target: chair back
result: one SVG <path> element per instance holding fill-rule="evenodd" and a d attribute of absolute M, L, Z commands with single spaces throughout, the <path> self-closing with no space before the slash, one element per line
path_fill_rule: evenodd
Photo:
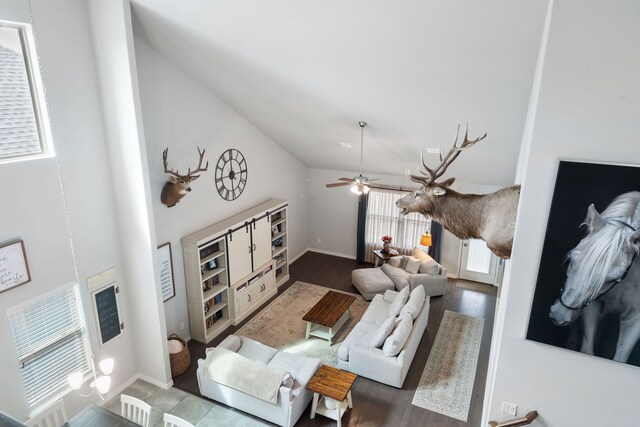
<path fill-rule="evenodd" d="M 195 427 L 194 425 L 190 423 L 183 419 L 173 415 L 165 413 L 164 416 L 164 427 Z"/>
<path fill-rule="evenodd" d="M 28 420 L 25 424 L 28 427 L 59 427 L 64 425 L 68 420 L 63 400 L 58 400 Z"/>
<path fill-rule="evenodd" d="M 151 410 L 151 406 L 145 402 L 134 397 L 122 394 L 121 397 L 121 415 L 131 421 L 143 427 L 149 427 L 149 421 Z"/>

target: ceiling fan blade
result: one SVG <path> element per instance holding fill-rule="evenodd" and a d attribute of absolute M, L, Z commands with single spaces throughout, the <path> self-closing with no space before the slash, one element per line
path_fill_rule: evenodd
<path fill-rule="evenodd" d="M 349 182 L 353 181 L 353 178 L 349 178 L 341 177 L 343 178 L 338 178 L 339 181 L 349 181 Z"/>
<path fill-rule="evenodd" d="M 340 183 L 336 183 L 326 184 L 326 187 L 329 188 L 344 186 L 350 185 L 353 183 L 349 182 L 342 182 Z"/>
<path fill-rule="evenodd" d="M 367 180 L 368 182 L 373 181 L 378 181 L 382 179 L 369 179 Z"/>

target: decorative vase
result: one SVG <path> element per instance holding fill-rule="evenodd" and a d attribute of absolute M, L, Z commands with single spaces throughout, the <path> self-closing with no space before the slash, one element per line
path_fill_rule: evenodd
<path fill-rule="evenodd" d="M 383 246 L 381 252 L 386 254 L 390 252 L 390 243 L 386 242 L 383 242 Z"/>
<path fill-rule="evenodd" d="M 335 400 L 331 398 L 327 397 L 325 397 L 324 404 L 326 408 L 332 410 L 336 409 L 338 402 Z"/>

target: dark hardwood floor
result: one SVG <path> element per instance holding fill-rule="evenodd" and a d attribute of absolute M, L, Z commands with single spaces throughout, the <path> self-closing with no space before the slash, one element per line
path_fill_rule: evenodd
<path fill-rule="evenodd" d="M 447 290 L 444 296 L 431 298 L 431 304 L 428 325 L 401 390 L 359 376 L 352 389 L 353 409 L 344 414 L 342 421 L 344 426 L 445 426 L 449 427 L 468 426 L 480 426 L 496 299 L 496 288 L 488 286 L 484 293 L 456 286 L 457 280 L 449 279 Z M 445 310 L 453 311 L 485 319 L 483 334 L 468 420 L 467 423 L 420 408 L 411 404 L 415 390 L 419 382 Z M 290 266 L 290 280 L 278 290 L 282 292 L 297 280 L 357 294 L 357 289 L 351 284 L 351 273 L 353 269 L 374 267 L 370 264 L 358 264 L 353 260 L 312 252 L 308 252 Z M 174 386 L 187 392 L 200 396 L 196 377 L 197 359 L 204 357 L 206 347 L 216 345 L 228 335 L 234 332 L 246 322 L 237 327 L 231 327 L 207 345 L 193 341 L 189 342 L 192 364 L 187 372 L 174 378 Z M 295 426 L 334 426 L 336 422 L 319 415 L 310 420 L 310 405 Z"/>

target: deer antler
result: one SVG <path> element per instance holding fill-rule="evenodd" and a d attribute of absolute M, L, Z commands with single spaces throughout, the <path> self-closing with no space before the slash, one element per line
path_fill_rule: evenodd
<path fill-rule="evenodd" d="M 201 151 L 199 147 L 197 147 L 199 154 L 199 163 L 197 169 L 192 172 L 190 168 L 189 167 L 187 175 L 189 178 L 193 174 L 199 172 L 207 171 L 208 169 L 208 160 L 204 168 L 201 168 L 204 154 L 205 154 L 206 149 Z"/>
<path fill-rule="evenodd" d="M 163 152 L 163 161 L 165 170 L 164 171 L 165 173 L 173 175 L 180 178 L 189 178 L 194 174 L 199 172 L 208 171 L 208 160 L 204 168 L 202 168 L 203 157 L 207 149 L 201 151 L 198 146 L 199 158 L 199 163 L 197 169 L 193 171 L 189 168 L 187 175 L 180 175 L 178 170 L 174 171 L 168 168 L 168 163 L 167 159 L 168 151 L 168 146 Z"/>
<path fill-rule="evenodd" d="M 422 169 L 418 169 L 424 176 L 417 175 L 412 173 L 408 170 L 406 172 L 407 175 L 412 181 L 421 183 L 425 186 L 435 181 L 444 174 L 449 166 L 460 154 L 463 150 L 472 146 L 486 137 L 487 133 L 473 140 L 468 140 L 468 124 L 466 125 L 464 140 L 460 146 L 457 145 L 459 135 L 460 125 L 458 125 L 454 140 L 453 146 L 445 156 L 442 155 L 442 150 L 440 153 L 440 163 L 437 168 L 432 169 L 427 166 L 424 160 L 423 152 L 421 149 L 421 161 L 422 165 L 426 171 L 426 174 Z"/>
<path fill-rule="evenodd" d="M 173 175 L 177 177 L 182 177 L 179 173 L 178 171 L 175 171 L 168 169 L 168 163 L 167 159 L 168 151 L 168 146 L 163 152 L 163 157 L 164 171 L 165 173 Z"/>

